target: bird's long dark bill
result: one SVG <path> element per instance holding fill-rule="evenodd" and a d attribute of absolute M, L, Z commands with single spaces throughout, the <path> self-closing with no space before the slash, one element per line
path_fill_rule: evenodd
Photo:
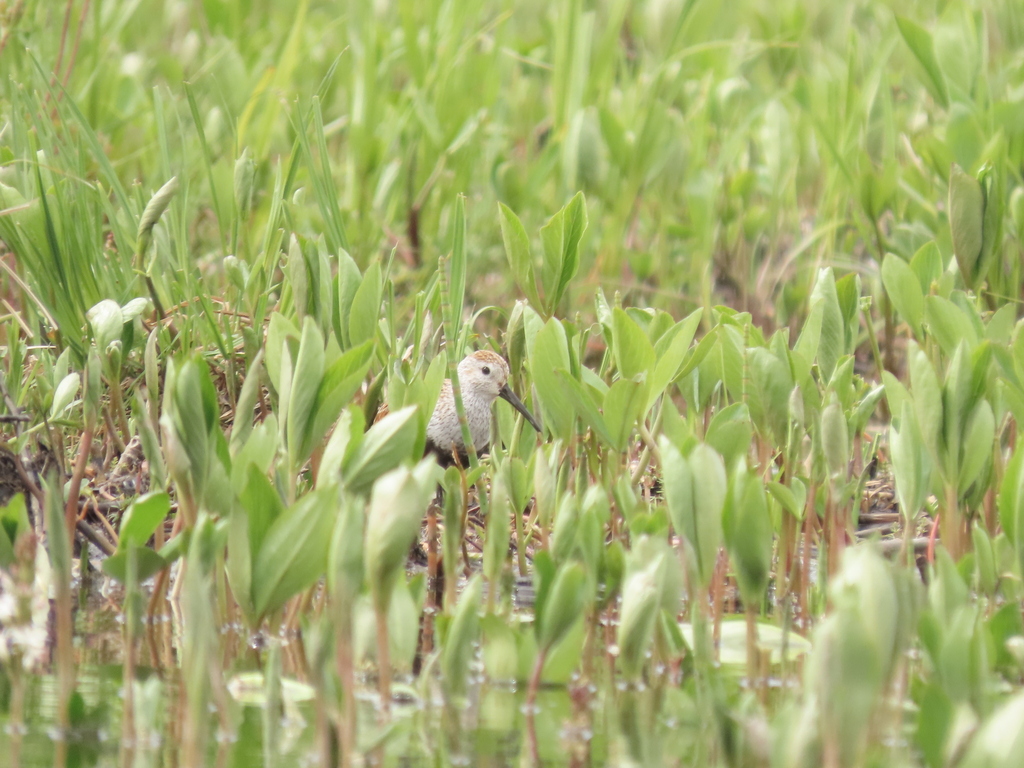
<path fill-rule="evenodd" d="M 509 402 L 518 412 L 522 414 L 527 421 L 538 432 L 542 432 L 541 424 L 538 421 L 529 411 L 507 384 L 499 391 L 499 396 Z"/>

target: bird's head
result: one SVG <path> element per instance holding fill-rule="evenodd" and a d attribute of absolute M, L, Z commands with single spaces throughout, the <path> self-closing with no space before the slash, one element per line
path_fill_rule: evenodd
<path fill-rule="evenodd" d="M 468 355 L 458 366 L 458 375 L 464 398 L 473 397 L 483 399 L 489 406 L 496 398 L 501 397 L 511 403 L 538 432 L 542 431 L 541 425 L 523 404 L 508 385 L 509 367 L 506 361 L 494 352 L 483 350 Z"/>
<path fill-rule="evenodd" d="M 509 367 L 505 360 L 496 353 L 487 350 L 474 352 L 463 359 L 458 368 L 459 383 L 465 396 L 481 398 L 490 403 L 502 394 L 502 390 L 506 387 L 509 375 Z"/>

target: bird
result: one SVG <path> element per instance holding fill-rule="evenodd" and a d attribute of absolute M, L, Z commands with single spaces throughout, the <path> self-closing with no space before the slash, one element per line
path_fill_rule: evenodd
<path fill-rule="evenodd" d="M 465 413 L 474 446 L 478 452 L 486 451 L 490 442 L 491 410 L 494 402 L 499 396 L 509 402 L 539 434 L 543 428 L 508 385 L 510 370 L 507 361 L 495 352 L 483 350 L 471 353 L 460 362 L 457 371 Z M 433 453 L 442 466 L 452 466 L 456 452 L 464 467 L 469 456 L 463 439 L 450 378 L 446 379 L 442 385 L 436 406 L 426 428 L 426 453 Z"/>

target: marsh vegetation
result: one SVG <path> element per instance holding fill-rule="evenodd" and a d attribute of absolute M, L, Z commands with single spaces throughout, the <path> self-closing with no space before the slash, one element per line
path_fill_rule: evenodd
<path fill-rule="evenodd" d="M 400 765 L 1018 766 L 1024 764 L 1024 453 L 1024 332 L 1019 321 L 1024 251 L 1024 9 L 1014 0 L 933 3 L 601 0 L 420 2 L 18 0 L 0 5 L 0 759 L 13 766 Z M 498 352 L 540 433 L 503 399 L 495 403 L 489 450 L 443 468 L 426 452 L 428 424 L 444 382 L 473 350 Z"/>

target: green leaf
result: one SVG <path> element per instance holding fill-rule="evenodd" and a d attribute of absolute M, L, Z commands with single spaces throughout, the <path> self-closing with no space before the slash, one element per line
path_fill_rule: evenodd
<path fill-rule="evenodd" d="M 560 369 L 569 371 L 571 367 L 566 332 L 561 322 L 552 317 L 541 329 L 536 336 L 531 354 L 531 369 L 539 398 L 543 415 L 543 424 L 556 436 L 568 442 L 575 417 L 572 401 L 566 393 L 562 380 L 555 371 Z"/>
<path fill-rule="evenodd" d="M 337 286 L 337 308 L 334 314 L 335 330 L 340 347 L 344 350 L 352 346 L 350 327 L 352 308 L 356 294 L 362 282 L 362 276 L 355 262 L 348 253 L 342 252 L 339 256 L 338 263 Z"/>
<path fill-rule="evenodd" d="M 412 457 L 409 450 L 415 445 L 419 427 L 416 407 L 410 406 L 394 413 L 390 413 L 370 428 L 352 455 L 345 460 L 342 467 L 342 476 L 348 489 L 357 494 L 365 492 L 385 473 Z"/>
<path fill-rule="evenodd" d="M 325 572 L 327 555 L 337 502 L 336 490 L 311 491 L 276 520 L 268 531 L 253 565 L 252 576 L 253 605 L 257 615 L 263 616 L 280 608 L 287 600 L 313 584 Z"/>
<path fill-rule="evenodd" d="M 909 364 L 912 395 L 917 423 L 920 429 L 923 442 L 936 465 L 942 466 L 943 400 L 939 382 L 931 363 L 925 354 L 917 345 L 912 343 L 909 350 Z"/>
<path fill-rule="evenodd" d="M 350 344 L 356 346 L 375 338 L 380 314 L 383 288 L 382 284 L 381 267 L 379 261 L 374 260 L 367 269 L 358 288 L 353 295 L 348 324 Z"/>
<path fill-rule="evenodd" d="M 898 256 L 888 253 L 884 258 L 881 270 L 881 276 L 887 294 L 898 312 L 910 326 L 917 338 L 922 339 L 921 323 L 924 315 L 924 295 L 917 277 L 909 265 Z"/>
<path fill-rule="evenodd" d="M 945 266 L 943 256 L 934 240 L 930 240 L 918 249 L 910 261 L 910 266 L 918 280 L 923 294 L 927 295 L 931 290 L 932 285 L 941 279 Z"/>
<path fill-rule="evenodd" d="M 262 547 L 267 533 L 273 525 L 285 512 L 285 507 L 280 495 L 265 473 L 256 464 L 250 464 L 247 470 L 245 486 L 240 495 L 239 501 L 248 521 L 247 534 L 251 558 L 255 558 Z"/>
<path fill-rule="evenodd" d="M 704 441 L 723 458 L 726 467 L 733 468 L 737 461 L 746 456 L 751 443 L 753 431 L 748 410 L 744 403 L 735 403 L 717 412 L 708 427 Z"/>
<path fill-rule="evenodd" d="M 259 349 L 253 359 L 246 374 L 238 399 L 235 411 L 236 416 L 233 422 L 230 437 L 230 445 L 232 457 L 236 456 L 248 439 L 252 431 L 253 425 L 252 414 L 259 395 L 260 385 L 260 373 L 264 357 L 264 349 Z"/>
<path fill-rule="evenodd" d="M 331 547 L 328 558 L 328 587 L 333 597 L 351 605 L 360 592 L 363 583 L 364 571 L 364 554 L 363 549 L 365 522 L 364 502 L 359 498 L 345 493 L 342 497 L 340 510 L 335 521 Z"/>
<path fill-rule="evenodd" d="M 266 356 L 266 362 L 267 374 L 274 389 L 280 394 L 285 384 L 281 379 L 285 356 L 294 357 L 297 350 L 301 332 L 291 321 L 278 312 L 274 312 L 270 318 L 266 336 L 266 341 L 263 348 Z"/>
<path fill-rule="evenodd" d="M 579 244 L 587 225 L 587 211 L 582 192 L 580 192 L 562 209 L 552 217 L 541 230 L 541 237 L 544 248 L 544 262 L 542 272 L 542 280 L 545 292 L 546 308 L 549 313 L 553 313 L 579 267 Z"/>
<path fill-rule="evenodd" d="M 732 486 L 727 497 L 723 519 L 723 532 L 734 567 L 737 581 L 744 603 L 751 605 L 759 605 L 767 588 L 771 569 L 773 530 L 763 484 L 759 478 L 751 474 L 744 467 L 734 475 Z"/>
<path fill-rule="evenodd" d="M 323 374 L 324 364 L 324 340 L 313 318 L 308 316 L 304 320 L 298 355 L 295 363 L 287 414 L 287 440 L 293 471 L 297 471 L 304 464 L 312 450 L 310 427 L 314 415 L 317 395 Z"/>
<path fill-rule="evenodd" d="M 702 587 L 706 587 L 710 582 L 722 538 L 722 513 L 727 487 L 725 465 L 719 454 L 705 444 L 698 444 L 688 458 L 684 458 L 677 448 L 662 436 L 659 446 L 662 456 L 663 481 L 669 514 L 676 531 L 692 548 L 696 568 Z"/>
<path fill-rule="evenodd" d="M 1003 702 L 984 722 L 972 736 L 964 757 L 957 765 L 963 768 L 1016 768 L 1024 763 L 1024 692 L 1018 691 Z"/>
<path fill-rule="evenodd" d="M 633 380 L 648 375 L 653 370 L 655 361 L 655 352 L 645 332 L 621 309 L 617 307 L 613 309 L 613 339 L 616 364 L 623 379 Z"/>
<path fill-rule="evenodd" d="M 792 487 L 788 487 L 778 482 L 773 481 L 768 483 L 766 487 L 770 495 L 790 514 L 802 522 L 805 514 L 806 494 L 806 487 L 798 478 L 791 478 Z"/>
<path fill-rule="evenodd" d="M 653 375 L 649 376 L 651 386 L 645 411 L 649 410 L 656 400 L 679 374 L 703 314 L 703 309 L 698 309 L 676 324 L 657 341 L 654 348 L 656 363 L 653 370 Z"/>
<path fill-rule="evenodd" d="M 603 441 L 609 446 L 618 449 L 615 441 L 607 427 L 604 416 L 599 409 L 603 402 L 595 402 L 593 389 L 576 381 L 568 371 L 560 369 L 554 372 L 564 388 L 564 393 L 572 403 L 577 413 L 588 427 Z"/>
<path fill-rule="evenodd" d="M 50 418 L 53 419 L 61 416 L 66 409 L 72 404 L 78 392 L 81 382 L 78 372 L 71 372 L 62 379 L 55 390 L 50 411 Z"/>
<path fill-rule="evenodd" d="M 546 599 L 539 629 L 538 642 L 539 648 L 545 653 L 558 643 L 582 613 L 586 597 L 586 573 L 581 563 L 571 562 L 561 566 L 558 570 Z"/>
<path fill-rule="evenodd" d="M 97 350 L 103 355 L 111 343 L 121 338 L 124 322 L 121 308 L 116 301 L 105 299 L 88 310 L 87 316 L 93 335 Z"/>
<path fill-rule="evenodd" d="M 845 327 L 832 270 L 829 266 L 820 270 L 811 297 L 812 301 L 823 300 L 821 333 L 816 357 L 823 382 L 830 381 L 837 363 L 845 348 Z"/>
<path fill-rule="evenodd" d="M 630 438 L 638 422 L 643 416 L 647 401 L 647 386 L 635 381 L 620 379 L 615 381 L 604 399 L 604 416 L 612 446 L 620 452 L 628 451 Z"/>
<path fill-rule="evenodd" d="M 399 468 L 381 476 L 373 485 L 365 536 L 364 552 L 367 576 L 377 611 L 386 610 L 396 580 L 403 571 L 407 555 L 417 535 L 426 506 L 428 493 L 420 485 L 413 473 L 408 468 Z"/>
<path fill-rule="evenodd" d="M 561 300 L 569 284 L 578 271 L 579 263 L 579 248 L 581 239 L 588 225 L 588 217 L 585 199 L 582 192 L 578 192 L 566 206 L 564 220 L 563 249 L 559 279 L 555 297 L 555 303 Z"/>
<path fill-rule="evenodd" d="M 619 661 L 627 678 L 635 678 L 640 672 L 644 663 L 646 653 L 652 641 L 656 621 L 660 609 L 664 576 L 663 562 L 666 554 L 662 552 L 651 558 L 646 558 L 642 563 L 636 562 L 639 558 L 631 558 L 631 568 L 622 587 L 622 600 L 616 638 L 619 649 Z"/>
<path fill-rule="evenodd" d="M 373 349 L 373 341 L 368 341 L 349 350 L 330 365 L 324 373 L 319 385 L 311 421 L 305 435 L 306 442 L 302 445 L 303 455 L 308 457 L 337 421 L 343 407 L 350 402 L 360 387 L 372 361 Z"/>
<path fill-rule="evenodd" d="M 845 478 L 848 472 L 849 456 L 849 434 L 847 421 L 841 405 L 837 402 L 833 402 L 824 409 L 821 416 L 821 434 L 822 446 L 831 476 Z"/>
<path fill-rule="evenodd" d="M 164 492 L 152 491 L 136 499 L 130 506 L 122 520 L 119 532 L 118 551 L 125 549 L 131 542 L 143 548 L 146 543 L 166 517 L 170 510 L 170 496 Z"/>
<path fill-rule="evenodd" d="M 936 58 L 932 36 L 928 31 L 913 21 L 897 14 L 896 23 L 903 38 L 913 54 L 924 69 L 927 76 L 925 84 L 934 99 L 944 108 L 948 108 L 949 101 L 945 78 Z"/>
<path fill-rule="evenodd" d="M 1005 467 L 997 501 L 1000 523 L 1010 542 L 1014 544 L 1018 559 L 1018 567 L 1024 572 L 1024 441 L 1018 441 L 1016 449 Z"/>
<path fill-rule="evenodd" d="M 132 544 L 128 545 L 135 548 L 136 566 L 135 580 L 142 581 L 149 578 L 165 568 L 169 563 L 164 557 L 147 547 Z M 101 570 L 109 576 L 124 584 L 128 581 L 128 569 L 129 553 L 126 546 L 102 561 Z"/>
<path fill-rule="evenodd" d="M 445 636 L 441 653 L 441 665 L 442 679 L 449 695 L 463 695 L 466 690 L 469 667 L 474 657 L 473 646 L 478 636 L 480 623 L 478 614 L 482 590 L 482 580 L 478 574 L 468 582 L 459 599 L 454 616 Z"/>
<path fill-rule="evenodd" d="M 961 493 L 965 493 L 982 475 L 983 471 L 990 461 L 994 449 L 995 429 L 995 420 L 992 408 L 986 399 L 982 399 L 977 403 L 968 420 L 966 426 L 958 482 L 958 487 Z"/>
<path fill-rule="evenodd" d="M 976 269 L 982 248 L 983 240 L 983 226 L 984 200 L 981 187 L 977 179 L 963 171 L 958 165 L 954 164 L 950 175 L 948 205 L 954 253 L 964 281 L 968 288 L 973 287 L 977 278 Z"/>
<path fill-rule="evenodd" d="M 500 224 L 506 255 L 515 280 L 520 289 L 535 309 L 541 309 L 541 304 L 537 290 L 529 238 L 520 220 L 512 210 L 503 203 L 499 202 Z"/>
<path fill-rule="evenodd" d="M 459 193 L 456 197 L 453 227 L 453 240 L 451 257 L 449 261 L 450 269 L 449 292 L 451 315 L 448 320 L 451 328 L 459 328 L 462 324 L 467 268 L 465 196 Z"/>
<path fill-rule="evenodd" d="M 890 428 L 890 450 L 894 476 L 900 504 L 900 510 L 907 521 L 914 519 L 923 505 L 928 492 L 931 467 L 927 451 L 921 439 L 911 403 L 904 400 L 898 430 L 894 426 Z"/>

